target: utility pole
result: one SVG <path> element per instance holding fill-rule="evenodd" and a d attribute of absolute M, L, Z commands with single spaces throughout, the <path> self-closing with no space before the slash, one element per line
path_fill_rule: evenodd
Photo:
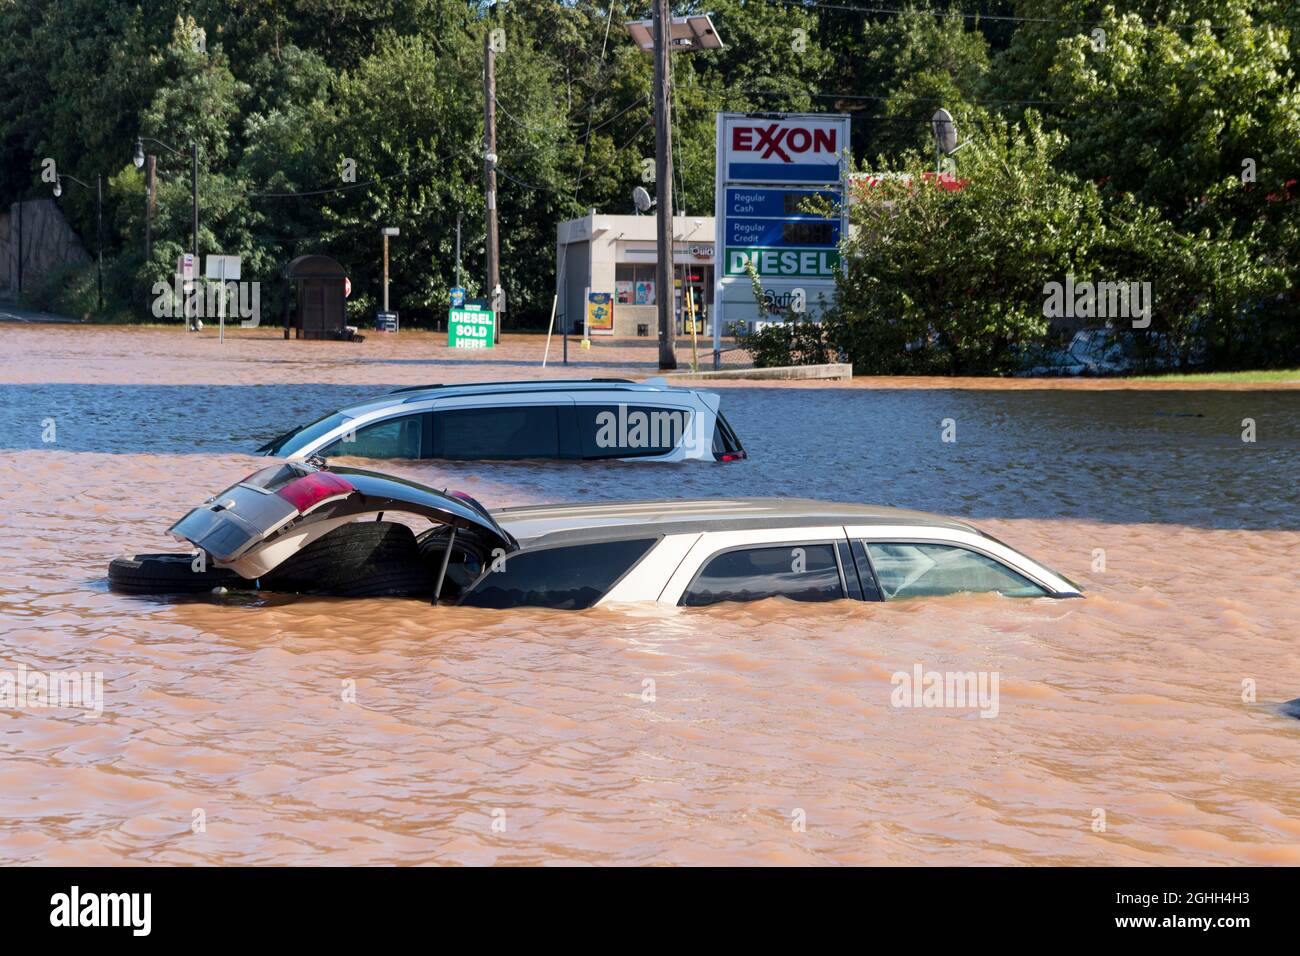
<path fill-rule="evenodd" d="M 484 165 L 486 208 L 486 287 L 490 302 L 495 305 L 496 294 L 500 285 L 497 202 L 496 161 L 495 52 L 491 17 L 485 29 L 484 40 L 485 65 L 484 70 Z M 501 316 L 497 315 L 494 323 L 496 342 L 500 337 Z"/>
<path fill-rule="evenodd" d="M 456 288 L 463 288 L 462 280 L 461 261 L 461 229 L 463 212 L 457 211 L 456 239 Z"/>
<path fill-rule="evenodd" d="M 196 277 L 202 273 L 199 256 L 199 215 L 198 194 L 199 160 L 198 144 L 196 139 L 192 144 L 192 239 L 195 273 Z"/>
<path fill-rule="evenodd" d="M 155 211 L 156 165 L 156 158 L 155 154 L 148 154 L 147 159 L 146 186 L 146 214 L 145 218 L 146 244 L 146 262 L 151 260 L 152 251 L 151 228 L 151 221 Z"/>
<path fill-rule="evenodd" d="M 102 175 L 97 173 L 96 180 L 97 218 L 97 292 L 98 309 L 102 312 L 104 307 L 103 286 L 103 231 L 102 208 Z"/>
<path fill-rule="evenodd" d="M 674 250 L 673 243 L 672 150 L 670 113 L 671 99 L 668 76 L 671 47 L 671 15 L 668 0 L 655 0 L 653 9 L 654 63 L 654 106 L 656 157 L 657 235 L 656 292 L 659 333 L 659 369 L 664 370 L 676 369 L 675 347 L 673 266 Z"/>

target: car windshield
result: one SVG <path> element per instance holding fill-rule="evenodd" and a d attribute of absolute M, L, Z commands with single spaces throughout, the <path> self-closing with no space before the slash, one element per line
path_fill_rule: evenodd
<path fill-rule="evenodd" d="M 318 438 L 328 433 L 350 419 L 341 412 L 335 412 L 307 425 L 300 426 L 289 431 L 258 449 L 258 451 L 270 456 L 279 456 L 292 455 Z"/>

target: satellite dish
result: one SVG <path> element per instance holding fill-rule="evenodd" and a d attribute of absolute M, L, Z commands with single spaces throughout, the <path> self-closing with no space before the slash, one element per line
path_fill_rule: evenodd
<path fill-rule="evenodd" d="M 646 212 L 651 209 L 653 202 L 647 190 L 643 187 L 637 185 L 632 192 L 632 198 L 636 209 L 640 212 Z"/>
<path fill-rule="evenodd" d="M 932 120 L 932 128 L 934 137 L 939 148 L 944 154 L 950 154 L 955 151 L 957 144 L 957 135 L 954 119 L 947 109 L 941 108 L 934 113 Z"/>

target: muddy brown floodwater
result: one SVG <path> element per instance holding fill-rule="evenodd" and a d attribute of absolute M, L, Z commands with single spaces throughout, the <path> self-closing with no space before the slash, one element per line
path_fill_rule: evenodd
<path fill-rule="evenodd" d="M 108 593 L 104 567 L 118 553 L 175 549 L 164 527 L 198 501 L 265 462 L 246 453 L 268 428 L 295 425 L 298 406 L 321 413 L 373 387 L 434 380 L 533 376 L 533 345 L 505 352 L 517 366 L 464 363 L 428 342 L 403 359 L 400 338 L 379 347 L 242 341 L 223 354 L 212 340 L 166 331 L 1 328 L 6 406 L 0 421 L 0 670 L 102 672 L 102 710 L 0 705 L 0 863 L 467 863 L 1300 864 L 1300 721 L 1280 715 L 1275 704 L 1300 696 L 1300 535 L 1296 483 L 1300 395 L 1283 391 L 1115 395 L 838 389 L 728 389 L 723 404 L 755 457 L 736 466 L 579 468 L 401 463 L 391 470 L 464 489 L 491 505 L 654 495 L 797 494 L 925 507 L 976 518 L 982 527 L 1081 583 L 1087 599 L 1017 601 L 977 595 L 897 604 L 800 605 L 777 600 L 690 610 L 640 606 L 566 612 L 431 608 L 422 602 L 227 595 L 174 601 Z M 998 673 L 998 711 L 893 707 L 894 673 L 926 670 Z M 938 445 L 939 421 L 953 415 L 962 437 L 953 449 Z M 1258 421 L 1258 442 L 1239 441 L 1244 417 Z"/>

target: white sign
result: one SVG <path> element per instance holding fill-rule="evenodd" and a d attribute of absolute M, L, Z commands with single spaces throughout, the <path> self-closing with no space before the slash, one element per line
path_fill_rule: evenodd
<path fill-rule="evenodd" d="M 206 256 L 205 267 L 205 278 L 217 280 L 239 280 L 241 276 L 241 258 L 237 256 L 219 255 L 210 254 Z"/>
<path fill-rule="evenodd" d="M 191 253 L 186 253 L 178 257 L 177 270 L 177 274 L 186 280 L 191 280 L 195 278 L 195 256 Z"/>

